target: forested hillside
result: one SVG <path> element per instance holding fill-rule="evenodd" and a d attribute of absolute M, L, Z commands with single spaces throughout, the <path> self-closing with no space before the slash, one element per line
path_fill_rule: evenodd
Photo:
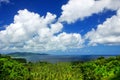
<path fill-rule="evenodd" d="M 107 58 L 101 57 L 95 60 L 84 62 L 63 62 L 52 64 L 53 63 L 41 62 L 34 63 L 28 62 L 28 63 L 23 59 L 14 59 L 8 56 L 4 56 L 0 55 L 0 80 L 120 80 L 120 56 L 113 57 Z"/>

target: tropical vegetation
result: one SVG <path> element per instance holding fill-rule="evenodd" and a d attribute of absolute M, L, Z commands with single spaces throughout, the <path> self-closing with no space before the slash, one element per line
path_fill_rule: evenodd
<path fill-rule="evenodd" d="M 56 63 L 40 62 L 33 63 L 31 62 L 26 62 L 25 59 L 21 59 L 11 58 L 10 56 L 6 56 L 0 55 L 0 80 L 120 80 L 120 56 L 106 58 L 102 57 L 98 58 L 98 59 L 85 62 L 80 61 L 76 62 L 62 62 Z"/>

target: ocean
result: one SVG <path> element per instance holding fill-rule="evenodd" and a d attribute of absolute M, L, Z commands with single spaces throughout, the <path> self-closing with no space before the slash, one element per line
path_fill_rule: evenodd
<path fill-rule="evenodd" d="M 106 58 L 111 57 L 116 55 L 33 55 L 31 56 L 24 56 L 21 58 L 27 58 L 25 59 L 29 62 L 40 62 L 38 61 L 43 62 L 48 62 L 52 63 L 63 62 L 68 62 L 81 61 L 87 61 L 94 60 L 102 56 Z"/>

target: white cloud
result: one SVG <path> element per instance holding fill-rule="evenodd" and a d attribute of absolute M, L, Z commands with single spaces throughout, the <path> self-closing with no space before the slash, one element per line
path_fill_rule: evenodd
<path fill-rule="evenodd" d="M 62 11 L 63 9 L 62 14 L 59 20 L 62 22 L 66 21 L 68 23 L 73 23 L 77 20 L 81 19 L 81 20 L 85 18 L 86 17 L 90 16 L 94 14 L 97 14 L 105 10 L 105 9 L 112 10 L 118 10 L 116 9 L 120 8 L 120 0 L 69 0 L 68 3 L 62 6 Z"/>
<path fill-rule="evenodd" d="M 82 39 L 81 35 L 76 33 L 70 33 L 70 34 L 63 32 L 64 33 L 60 33 L 58 36 L 54 36 L 50 43 L 50 45 L 52 41 L 53 43 L 56 42 L 55 46 L 53 47 L 55 48 L 59 48 L 57 49 L 62 48 L 62 50 L 64 50 L 72 48 L 79 48 L 84 47 L 82 45 L 84 41 Z M 52 45 L 51 44 L 51 46 L 52 46 Z"/>
<path fill-rule="evenodd" d="M 51 24 L 51 32 L 53 33 L 57 33 L 61 31 L 63 27 L 64 26 L 60 23 L 55 23 L 57 24 Z"/>
<path fill-rule="evenodd" d="M 41 51 L 58 50 L 65 50 L 71 48 L 75 48 L 82 47 L 83 40 L 82 39 L 80 34 L 74 33 L 69 34 L 69 33 L 62 32 L 63 25 L 59 22 L 56 22 L 56 15 L 52 14 L 48 12 L 46 15 L 47 16 L 40 16 L 39 14 L 32 12 L 29 11 L 25 9 L 23 10 L 19 10 L 17 15 L 14 16 L 14 22 L 7 26 L 5 30 L 0 31 L 0 50 L 7 50 L 22 51 Z"/>
<path fill-rule="evenodd" d="M 117 15 L 115 15 L 110 18 L 106 19 L 106 21 L 102 24 L 98 25 L 96 31 L 95 29 L 91 29 L 93 30 L 89 32 L 85 35 L 87 37 L 85 38 L 90 40 L 89 43 L 91 45 L 101 44 L 116 45 L 120 45 L 120 8 L 117 12 Z"/>

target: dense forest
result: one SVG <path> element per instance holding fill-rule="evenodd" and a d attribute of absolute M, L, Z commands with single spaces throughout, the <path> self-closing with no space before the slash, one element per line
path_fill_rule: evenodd
<path fill-rule="evenodd" d="M 78 62 L 62 62 L 56 63 L 40 62 L 33 63 L 31 62 L 26 62 L 26 60 L 21 58 L 15 59 L 17 58 L 12 58 L 9 56 L 0 55 L 0 80 L 120 80 L 120 56 L 106 58 L 102 57 L 98 58 L 98 59 L 85 62 L 80 61 Z"/>

